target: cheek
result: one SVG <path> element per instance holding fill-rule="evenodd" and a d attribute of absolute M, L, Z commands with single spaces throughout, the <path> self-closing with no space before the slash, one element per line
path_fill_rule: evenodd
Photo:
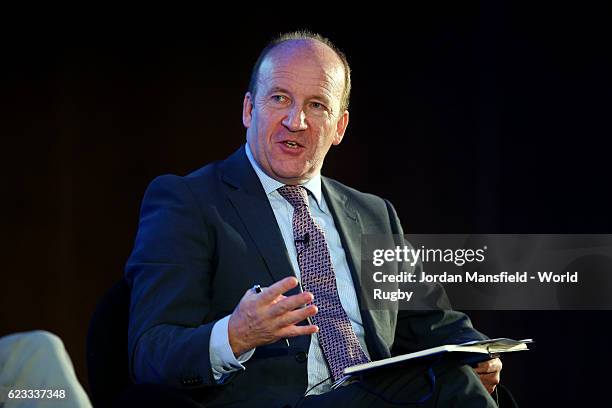
<path fill-rule="evenodd" d="M 274 129 L 280 124 L 282 120 L 283 114 L 277 110 L 263 109 L 259 112 L 258 122 L 258 126 L 261 130 L 265 130 L 269 131 Z"/>
<path fill-rule="evenodd" d="M 324 148 L 327 150 L 333 143 L 336 132 L 335 126 L 330 125 L 321 126 L 318 130 L 317 133 L 318 136 L 317 139 L 317 146 L 320 148 Z"/>

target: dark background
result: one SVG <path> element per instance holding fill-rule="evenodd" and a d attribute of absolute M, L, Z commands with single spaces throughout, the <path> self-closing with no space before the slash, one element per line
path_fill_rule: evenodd
<path fill-rule="evenodd" d="M 1 66 L 2 106 L 2 280 L 0 302 L 0 334 L 46 328 L 63 338 L 82 382 L 87 386 L 84 358 L 87 324 L 96 304 L 107 288 L 120 278 L 136 232 L 140 201 L 149 180 L 162 173 L 185 174 L 211 161 L 225 158 L 245 140 L 240 111 L 250 69 L 263 45 L 277 32 L 307 27 L 330 37 L 347 53 L 353 69 L 351 120 L 344 143 L 329 154 L 323 173 L 356 188 L 386 197 L 394 203 L 407 233 L 612 233 L 609 184 L 612 89 L 610 49 L 610 12 L 594 6 L 526 5 L 485 2 L 451 7 L 438 5 L 410 10 L 355 10 L 361 17 L 346 17 L 340 5 L 328 5 L 325 13 L 297 19 L 287 10 L 279 16 L 237 18 L 205 13 L 117 19 L 86 14 L 68 24 L 28 19 L 5 32 Z M 533 351 L 507 356 L 502 377 L 522 406 L 586 406 L 603 404 L 612 354 L 607 335 L 611 313 L 602 311 L 480 311 L 471 313 L 476 326 L 491 336 L 532 337 L 538 342 Z"/>

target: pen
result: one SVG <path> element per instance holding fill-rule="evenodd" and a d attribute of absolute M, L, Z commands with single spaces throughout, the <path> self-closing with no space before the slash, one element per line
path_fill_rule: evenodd
<path fill-rule="evenodd" d="M 262 291 L 262 289 L 260 285 L 254 285 L 253 289 L 254 289 L 256 293 L 261 293 Z M 289 340 L 285 338 L 286 339 L 284 339 L 287 346 L 287 347 L 291 347 L 290 346 Z"/>
<path fill-rule="evenodd" d="M 299 288 L 302 293 L 304 292 L 303 285 L 302 287 L 301 281 L 298 281 Z M 313 323 L 310 317 L 308 316 L 306 319 L 309 324 L 312 325 L 313 325 Z M 309 305 L 305 305 L 301 307 L 306 307 Z"/>

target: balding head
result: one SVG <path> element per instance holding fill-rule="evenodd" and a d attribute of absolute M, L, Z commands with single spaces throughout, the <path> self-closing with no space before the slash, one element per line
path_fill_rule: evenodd
<path fill-rule="evenodd" d="M 312 33 L 308 31 L 297 31 L 288 33 L 282 34 L 271 42 L 263 49 L 256 62 L 252 71 L 248 90 L 254 97 L 257 93 L 259 78 L 261 67 L 269 56 L 276 54 L 280 54 L 284 56 L 295 56 L 299 54 L 312 57 L 316 62 L 327 63 L 334 61 L 342 70 L 342 76 L 344 80 L 343 89 L 340 101 L 340 114 L 348 108 L 351 88 L 351 72 L 350 67 L 344 53 L 337 48 L 330 40 L 318 34 Z"/>
<path fill-rule="evenodd" d="M 349 119 L 349 113 L 346 109 L 347 99 L 347 73 L 342 58 L 329 46 L 317 39 L 312 38 L 284 39 L 265 50 L 258 61 L 251 83 L 251 90 L 245 94 L 243 106 L 243 123 L 247 130 L 247 141 L 254 158 L 266 174 L 284 184 L 301 184 L 319 174 L 325 158 L 331 146 L 341 144 Z"/>

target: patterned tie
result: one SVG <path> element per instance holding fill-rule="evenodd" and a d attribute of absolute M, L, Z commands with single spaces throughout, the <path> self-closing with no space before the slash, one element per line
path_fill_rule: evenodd
<path fill-rule="evenodd" d="M 314 302 L 318 308 L 318 313 L 310 320 L 321 329 L 318 334 L 319 342 L 335 381 L 342 377 L 342 373 L 344 369 L 353 365 L 370 362 L 362 348 L 346 313 L 341 304 L 338 294 L 334 270 L 326 241 L 322 229 L 313 221 L 308 204 L 308 194 L 305 188 L 298 186 L 282 186 L 277 191 L 294 207 L 293 224 L 293 231 L 295 239 L 302 284 L 304 290 L 314 293 Z"/>

